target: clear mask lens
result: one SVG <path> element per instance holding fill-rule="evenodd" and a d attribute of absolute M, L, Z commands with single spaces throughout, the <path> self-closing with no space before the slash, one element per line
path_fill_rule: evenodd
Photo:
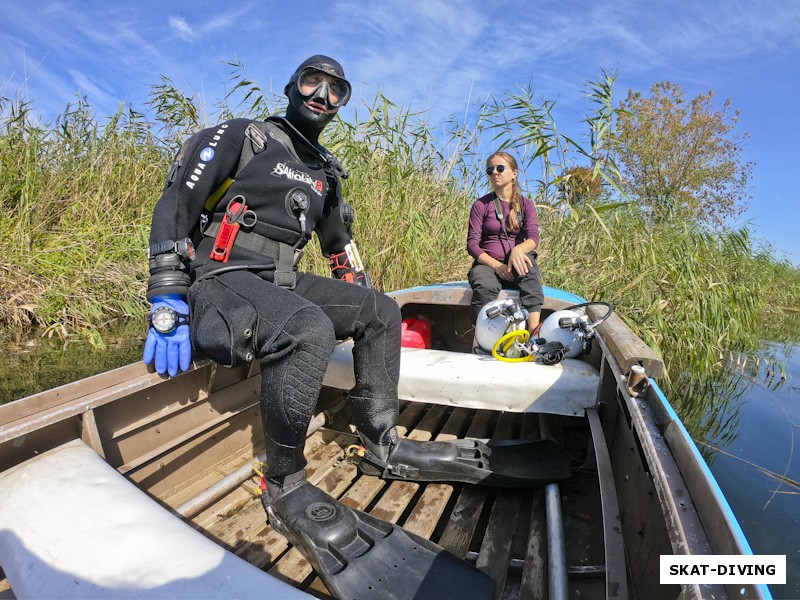
<path fill-rule="evenodd" d="M 297 80 L 297 87 L 300 93 L 305 97 L 313 96 L 319 88 L 327 87 L 327 99 L 329 104 L 333 107 L 337 107 L 345 105 L 350 98 L 351 90 L 349 83 L 347 81 L 313 68 L 308 68 L 301 72 Z"/>

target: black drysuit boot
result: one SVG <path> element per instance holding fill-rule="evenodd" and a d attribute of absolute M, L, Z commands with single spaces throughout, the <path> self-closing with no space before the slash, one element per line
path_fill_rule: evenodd
<path fill-rule="evenodd" d="M 471 438 L 449 441 L 431 441 L 423 442 L 399 438 L 394 429 L 378 443 L 372 442 L 367 436 L 361 435 L 366 452 L 357 465 L 362 473 L 383 478 L 416 481 L 447 481 L 507 487 L 523 487 L 538 486 L 566 479 L 571 476 L 571 459 L 561 447 L 551 440 L 493 440 L 485 441 Z"/>

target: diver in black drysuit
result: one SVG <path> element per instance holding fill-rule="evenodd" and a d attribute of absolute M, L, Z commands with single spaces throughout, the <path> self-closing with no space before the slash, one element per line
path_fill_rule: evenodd
<path fill-rule="evenodd" d="M 165 294 L 188 294 L 190 340 L 194 348 L 227 367 L 259 359 L 262 367 L 262 405 L 267 457 L 266 477 L 273 480 L 303 470 L 305 436 L 336 339 L 352 338 L 356 384 L 350 393 L 356 427 L 362 435 L 378 444 L 388 445 L 397 419 L 397 388 L 400 354 L 400 312 L 395 302 L 375 290 L 336 279 L 296 271 L 294 258 L 316 232 L 325 257 L 340 256 L 351 241 L 352 212 L 342 199 L 339 164 L 318 142 L 318 135 L 339 109 L 324 98 L 303 98 L 295 80 L 303 70 L 326 69 L 325 59 L 343 90 L 349 90 L 338 62 L 315 56 L 301 65 L 286 90 L 290 100 L 286 118 L 270 120 L 263 151 L 254 154 L 246 166 L 236 174 L 244 144 L 254 145 L 250 119 L 234 119 L 196 134 L 185 145 L 171 171 L 165 189 L 153 212 L 150 242 L 168 249 L 152 258 L 148 297 L 152 302 Z M 240 195 L 256 219 L 251 228 L 240 228 L 226 263 L 210 259 L 216 235 L 230 201 Z M 178 263 L 168 241 L 188 238 L 194 242 L 196 258 Z M 273 282 L 280 252 L 292 258 L 282 286 Z M 206 210 L 206 200 L 236 175 L 212 210 Z M 255 243 L 273 239 L 273 246 L 261 251 L 241 245 L 247 238 Z M 335 274 L 344 276 L 349 267 L 346 263 Z"/>
<path fill-rule="evenodd" d="M 489 585 L 484 576 L 435 545 L 343 505 L 306 481 L 305 436 L 336 339 L 352 338 L 355 385 L 349 392 L 354 421 L 366 453 L 359 466 L 363 472 L 388 478 L 524 485 L 560 478 L 558 469 L 533 474 L 524 467 L 504 475 L 493 472 L 487 456 L 476 456 L 475 444 L 468 441 L 466 451 L 455 444 L 424 444 L 397 439 L 401 314 L 395 301 L 372 288 L 351 250 L 353 211 L 342 199 L 341 178 L 346 176 L 337 160 L 318 143 L 319 134 L 350 97 L 351 89 L 339 62 L 318 54 L 301 63 L 284 90 L 289 100 L 285 118 L 273 117 L 264 122 L 236 118 L 193 135 L 178 154 L 154 210 L 148 252 L 150 272 L 147 296 L 152 305 L 143 361 L 172 376 L 189 367 L 193 349 L 229 367 L 258 360 L 262 367 L 261 404 L 266 450 L 264 503 L 271 524 L 303 552 L 335 595 L 343 597 L 383 597 L 386 585 L 400 577 L 411 598 L 415 586 L 448 594 L 463 587 L 463 597 L 485 598 Z M 317 234 L 322 251 L 331 260 L 332 279 L 298 271 L 296 265 L 313 231 Z M 385 574 L 383 553 L 407 554 L 406 569 Z M 375 552 L 364 552 L 383 538 L 393 540 Z M 432 577 L 431 563 L 439 565 L 441 578 Z M 546 452 L 541 455 L 548 464 L 554 459 Z M 381 586 L 371 579 L 377 570 Z"/>

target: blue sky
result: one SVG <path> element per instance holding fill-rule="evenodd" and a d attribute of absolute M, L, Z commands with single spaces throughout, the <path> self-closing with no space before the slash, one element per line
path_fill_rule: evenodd
<path fill-rule="evenodd" d="M 100 117 L 114 114 L 122 101 L 142 111 L 150 87 L 166 74 L 180 87 L 205 97 L 208 107 L 224 94 L 231 69 L 225 62 L 239 60 L 262 86 L 280 92 L 296 65 L 312 54 L 325 53 L 339 59 L 354 87 L 354 98 L 341 114 L 347 121 L 363 100 L 370 103 L 378 90 L 401 106 L 429 111 L 431 121 L 464 112 L 472 102 L 518 90 L 518 85 L 532 84 L 538 96 L 558 101 L 557 120 L 561 129 L 583 131 L 579 123 L 589 108 L 583 96 L 585 81 L 598 79 L 601 69 L 618 71 L 616 97 L 622 99 L 629 88 L 646 92 L 654 82 L 671 81 L 681 85 L 689 98 L 714 89 L 719 103 L 728 97 L 742 113 L 736 131 L 750 134 L 742 158 L 755 163 L 749 210 L 732 225 L 748 224 L 757 238 L 771 245 L 778 257 L 800 266 L 800 63 L 800 1 L 788 0 L 698 2 L 694 0 L 616 1 L 453 0 L 293 1 L 250 0 L 238 3 L 165 1 L 114 2 L 97 0 L 16 2 L 0 0 L 0 96 L 28 98 L 45 118 L 52 118 L 80 93 L 86 95 Z"/>

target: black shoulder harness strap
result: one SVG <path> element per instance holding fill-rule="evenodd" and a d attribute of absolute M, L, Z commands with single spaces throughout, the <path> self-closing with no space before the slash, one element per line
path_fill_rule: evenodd
<path fill-rule="evenodd" d="M 215 192 L 212 196 L 216 199 L 215 205 L 227 189 L 255 156 L 267 148 L 269 137 L 276 139 L 299 161 L 300 160 L 289 137 L 281 128 L 274 125 L 280 118 L 276 117 L 270 117 L 265 121 L 252 120 L 245 129 L 246 139 L 242 146 L 240 157 L 234 174 L 224 185 L 223 193 Z M 325 158 L 319 149 L 315 147 L 298 133 L 302 142 L 325 162 Z M 214 208 L 207 203 L 206 208 L 210 211 Z M 281 119 L 280 122 L 289 122 Z"/>
<path fill-rule="evenodd" d="M 256 155 L 262 152 L 267 148 L 269 137 L 278 140 L 280 144 L 298 160 L 300 160 L 288 135 L 271 121 L 277 121 L 277 117 L 271 117 L 266 121 L 252 120 L 245 129 L 246 138 L 243 144 L 238 163 L 234 174 L 226 179 L 219 188 L 212 193 L 207 200 L 204 209 L 207 216 L 213 213 L 217 204 L 242 171 Z M 301 136 L 301 137 L 316 154 L 320 155 L 320 159 L 324 161 L 319 149 L 315 148 Z"/>
<path fill-rule="evenodd" d="M 214 237 L 219 230 L 221 217 L 211 217 L 216 206 L 229 187 L 254 157 L 266 149 L 270 138 L 281 144 L 298 162 L 302 162 L 295 149 L 293 141 L 282 126 L 289 128 L 312 154 L 320 159 L 330 185 L 335 186 L 339 178 L 346 178 L 347 174 L 330 152 L 311 143 L 283 117 L 270 117 L 265 121 L 251 121 L 245 130 L 246 139 L 243 145 L 235 173 L 230 177 L 210 196 L 205 205 L 205 217 L 208 224 L 202 231 L 205 236 Z M 251 232 L 239 231 L 235 243 L 251 250 L 272 257 L 276 265 L 274 281 L 279 286 L 292 289 L 296 281 L 296 274 L 292 269 L 302 255 L 302 251 L 288 245 Z"/>
<path fill-rule="evenodd" d="M 323 164 L 327 177 L 347 179 L 348 175 L 339 162 L 327 149 L 315 145 L 305 138 L 285 117 L 271 116 L 265 121 L 253 121 L 246 127 L 245 134 L 250 142 L 244 144 L 233 180 L 245 168 L 255 155 L 267 148 L 268 136 L 277 140 L 292 154 L 300 161 L 291 139 L 283 129 L 273 125 L 279 123 L 283 126 L 288 128 L 296 135 L 298 140 L 313 154 L 319 157 Z M 271 136 L 266 132 L 269 128 Z"/>
<path fill-rule="evenodd" d="M 238 165 L 233 178 L 234 180 L 244 168 L 252 159 L 257 154 L 266 149 L 267 143 L 266 124 L 258 121 L 251 121 L 245 130 L 245 136 L 250 141 L 249 145 L 246 140 L 243 145 Z"/>

